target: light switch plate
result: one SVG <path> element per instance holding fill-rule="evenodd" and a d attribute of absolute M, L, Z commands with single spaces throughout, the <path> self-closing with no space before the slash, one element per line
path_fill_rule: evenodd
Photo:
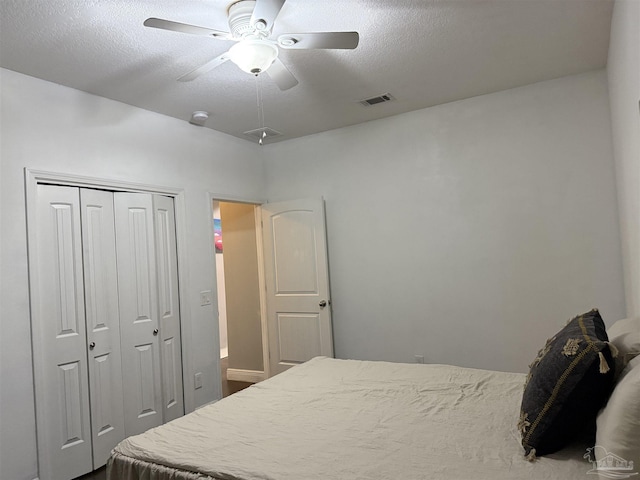
<path fill-rule="evenodd" d="M 203 388 L 202 387 L 202 373 L 200 372 L 194 374 L 194 385 L 195 389 Z"/>

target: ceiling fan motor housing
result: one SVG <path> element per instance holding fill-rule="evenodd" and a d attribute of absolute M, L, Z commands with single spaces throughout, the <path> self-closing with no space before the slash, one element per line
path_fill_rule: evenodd
<path fill-rule="evenodd" d="M 251 25 L 251 19 L 256 3 L 254 0 L 242 0 L 233 4 L 229 7 L 228 16 L 230 31 L 234 38 L 243 38 L 250 35 L 262 35 L 266 36 L 269 32 L 264 32 L 257 28 Z"/>

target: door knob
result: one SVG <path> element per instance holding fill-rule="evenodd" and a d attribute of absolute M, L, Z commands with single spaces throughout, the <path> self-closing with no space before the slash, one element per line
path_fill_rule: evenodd
<path fill-rule="evenodd" d="M 154 336 L 158 335 L 159 331 L 158 328 L 156 328 L 153 330 L 153 334 Z"/>
<path fill-rule="evenodd" d="M 327 301 L 325 300 L 323 300 L 319 302 L 319 306 L 322 308 L 326 307 L 327 303 Z"/>
<path fill-rule="evenodd" d="M 89 347 L 91 350 L 94 349 L 96 344 L 94 344 L 96 343 L 92 341 L 91 343 L 90 341 Z"/>

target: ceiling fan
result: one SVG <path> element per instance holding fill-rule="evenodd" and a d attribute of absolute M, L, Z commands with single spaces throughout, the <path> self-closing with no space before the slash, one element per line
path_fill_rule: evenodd
<path fill-rule="evenodd" d="M 278 57 L 279 48 L 288 49 L 355 49 L 359 42 L 359 34 L 355 32 L 326 32 L 290 33 L 279 35 L 276 39 L 270 38 L 275 21 L 286 0 L 241 0 L 232 4 L 228 10 L 228 20 L 230 32 L 225 32 L 203 27 L 150 17 L 144 22 L 144 26 L 185 33 L 208 36 L 219 39 L 238 42 L 226 52 L 214 58 L 205 64 L 178 78 L 179 81 L 190 81 L 211 70 L 229 60 L 236 64 L 243 71 L 255 75 L 265 72 L 271 77 L 281 90 L 286 90 L 297 85 L 298 81 Z"/>

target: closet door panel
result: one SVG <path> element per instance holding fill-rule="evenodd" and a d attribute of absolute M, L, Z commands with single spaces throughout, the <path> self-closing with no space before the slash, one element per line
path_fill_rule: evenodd
<path fill-rule="evenodd" d="M 116 245 L 118 269 L 119 303 L 122 357 L 123 365 L 123 386 L 126 393 L 124 403 L 125 431 L 126 436 L 137 434 L 162 423 L 163 417 L 160 364 L 158 311 L 152 198 L 151 194 L 115 193 L 114 198 L 116 225 Z"/>
<path fill-rule="evenodd" d="M 163 414 L 165 422 L 172 420 L 184 414 L 181 343 L 180 332 L 180 316 L 178 282 L 174 205 L 172 198 L 158 195 L 153 195 L 153 201 L 155 220 L 155 239 L 157 266 L 159 313 L 161 344 L 161 357 L 163 396 Z"/>
<path fill-rule="evenodd" d="M 34 257 L 32 267 L 38 286 L 33 292 L 32 335 L 37 406 L 38 446 L 40 475 L 43 480 L 61 480 L 77 477 L 92 470 L 92 454 L 89 411 L 89 395 L 82 262 L 79 189 L 71 187 L 37 185 L 36 221 L 29 224 L 35 231 L 35 252 L 29 252 Z"/>
<path fill-rule="evenodd" d="M 112 192 L 87 189 L 80 189 L 82 220 L 83 255 L 88 352 L 89 356 L 90 398 L 92 427 L 93 465 L 94 470 L 105 465 L 113 447 L 124 438 L 124 414 L 119 322 L 117 273 L 115 235 L 115 222 Z"/>

